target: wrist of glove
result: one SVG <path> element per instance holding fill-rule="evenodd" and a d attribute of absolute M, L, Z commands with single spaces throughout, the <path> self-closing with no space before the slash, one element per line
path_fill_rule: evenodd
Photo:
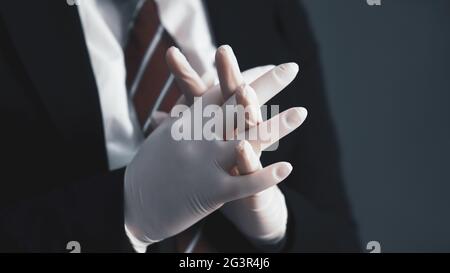
<path fill-rule="evenodd" d="M 251 241 L 256 245 L 275 245 L 281 241 L 284 237 L 286 232 L 287 218 L 287 209 L 284 196 L 278 187 L 273 187 L 247 198 L 234 201 L 226 204 L 221 209 L 225 216 Z"/>

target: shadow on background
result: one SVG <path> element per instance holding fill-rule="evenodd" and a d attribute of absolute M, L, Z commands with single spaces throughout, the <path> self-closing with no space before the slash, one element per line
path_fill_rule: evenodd
<path fill-rule="evenodd" d="M 383 252 L 400 251 L 450 251 L 450 119 L 450 0 L 382 0 L 382 7 L 369 7 L 364 0 L 303 0 L 309 14 L 320 45 L 329 99 L 340 139 L 343 165 L 348 191 L 359 227 L 364 246 L 370 240 L 380 241 Z"/>

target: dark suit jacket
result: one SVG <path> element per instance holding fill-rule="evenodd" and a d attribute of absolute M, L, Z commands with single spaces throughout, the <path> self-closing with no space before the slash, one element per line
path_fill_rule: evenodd
<path fill-rule="evenodd" d="M 0 189 L 0 251 L 65 252 L 67 242 L 75 240 L 81 243 L 83 252 L 121 252 L 133 251 L 123 230 L 123 182 L 124 170 L 108 171 L 103 127 L 96 84 L 85 43 L 77 9 L 67 5 L 65 1 L 27 1 L 26 5 L 21 1 L 8 0 L 0 3 L 0 150 L 2 155 Z M 286 197 L 289 211 L 288 235 L 283 251 L 291 252 L 320 251 L 360 251 L 357 234 L 343 186 L 339 165 L 339 157 L 335 134 L 325 98 L 317 47 L 305 13 L 299 1 L 289 0 L 206 0 L 206 5 L 213 34 L 218 45 L 224 43 L 231 44 L 235 50 L 243 70 L 256 66 L 294 61 L 300 64 L 300 74 L 294 83 L 271 102 L 284 109 L 295 106 L 306 106 L 310 116 L 301 128 L 282 141 L 278 151 L 265 153 L 262 160 L 266 164 L 280 160 L 291 161 L 295 171 L 281 186 Z M 218 250 L 244 252 L 257 250 L 217 211 L 205 221 L 205 233 Z"/>

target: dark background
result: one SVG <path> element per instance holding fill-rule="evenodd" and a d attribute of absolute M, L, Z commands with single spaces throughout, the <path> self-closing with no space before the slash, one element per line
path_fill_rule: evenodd
<path fill-rule="evenodd" d="M 340 140 L 343 166 L 348 192 L 359 227 L 363 245 L 372 240 L 380 241 L 383 252 L 410 251 L 450 251 L 450 118 L 450 0 L 382 0 L 382 6 L 368 6 L 365 0 L 303 0 L 308 12 L 320 46 L 329 100 Z"/>

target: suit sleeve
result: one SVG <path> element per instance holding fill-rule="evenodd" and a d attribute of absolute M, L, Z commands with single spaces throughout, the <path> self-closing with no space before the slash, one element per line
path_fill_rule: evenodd
<path fill-rule="evenodd" d="M 0 215 L 0 252 L 70 252 L 66 248 L 67 244 L 72 241 L 80 242 L 82 252 L 133 252 L 124 230 L 123 205 L 123 183 L 124 169 L 112 172 L 79 181 L 44 194 L 38 197 L 5 208 Z"/>
<path fill-rule="evenodd" d="M 77 241 L 81 244 L 82 252 L 117 251 L 133 251 L 124 232 L 123 201 L 123 183 L 124 169 L 108 173 L 106 164 L 103 137 L 101 129 L 92 131 L 92 127 L 97 128 L 96 120 L 100 120 L 101 116 L 86 109 L 88 103 L 79 105 L 87 111 L 78 113 L 81 120 L 85 112 L 94 127 L 81 121 L 72 125 L 77 127 L 88 137 L 82 140 L 73 134 L 68 138 L 53 122 L 23 63 L 11 38 L 11 32 L 0 15 L 0 122 L 1 126 L 0 145 L 2 160 L 0 167 L 0 252 L 67 252 L 66 247 L 68 242 Z M 60 90 L 55 90 L 55 97 L 65 93 L 63 85 Z"/>

